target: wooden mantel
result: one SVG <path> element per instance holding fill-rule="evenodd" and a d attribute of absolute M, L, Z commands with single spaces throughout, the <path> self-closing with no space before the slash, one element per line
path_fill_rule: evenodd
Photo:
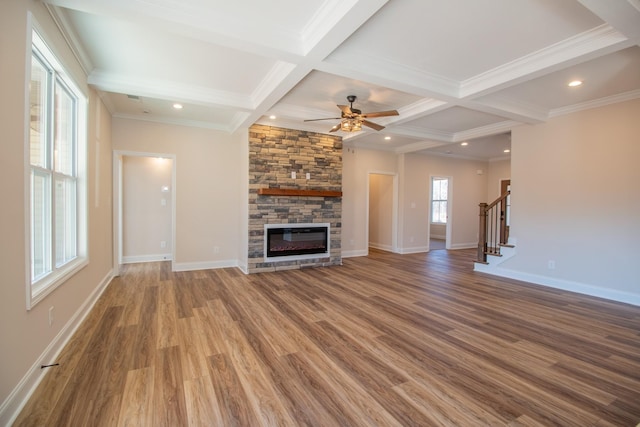
<path fill-rule="evenodd" d="M 284 196 L 298 196 L 321 197 L 342 197 L 342 191 L 322 190 L 298 189 L 265 188 L 261 188 L 257 190 L 257 195 Z"/>

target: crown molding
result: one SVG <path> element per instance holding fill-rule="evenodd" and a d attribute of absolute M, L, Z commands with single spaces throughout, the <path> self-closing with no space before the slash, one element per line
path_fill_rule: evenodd
<path fill-rule="evenodd" d="M 157 123 L 189 127 L 206 129 L 220 131 L 228 133 L 232 133 L 230 127 L 210 122 L 201 121 L 170 118 L 159 116 L 147 115 L 143 116 L 128 114 L 116 113 L 111 117 L 132 120 Z"/>
<path fill-rule="evenodd" d="M 354 6 L 358 5 L 358 0 L 330 0 L 325 2 L 325 6 L 318 9 L 314 15 L 305 26 L 302 30 L 300 37 L 303 55 L 307 55 L 338 23 L 341 20 L 352 10 Z"/>
<path fill-rule="evenodd" d="M 430 140 L 426 139 L 426 140 L 404 145 L 400 147 L 398 147 L 393 151 L 397 154 L 407 154 L 423 150 L 440 146 L 445 145 L 451 141 Z"/>
<path fill-rule="evenodd" d="M 618 45 L 628 41 L 626 37 L 610 25 L 603 24 L 596 27 L 517 59 L 463 81 L 460 86 L 460 97 L 465 98 L 483 95 L 525 81 L 535 78 L 552 71 L 559 67 L 564 68 L 568 66 L 568 61 L 577 59 Z"/>
<path fill-rule="evenodd" d="M 67 16 L 61 9 L 53 5 L 44 2 L 44 5 L 74 56 L 87 77 L 94 68 L 94 65 L 86 51 L 77 33 L 73 30 L 73 26 L 69 22 Z"/>
<path fill-rule="evenodd" d="M 596 108 L 640 98 L 640 89 L 630 91 L 594 100 L 554 109 L 549 112 L 549 118 L 570 114 L 589 109 Z"/>
<path fill-rule="evenodd" d="M 409 93 L 418 94 L 425 97 L 441 99 L 452 102 L 458 99 L 460 86 L 458 81 L 393 62 L 386 59 L 350 50 L 341 49 L 331 54 L 324 62 L 318 64 L 318 70 L 357 80 L 365 81 L 369 83 Z"/>
<path fill-rule="evenodd" d="M 213 106 L 219 106 L 227 108 L 237 108 L 241 110 L 249 111 L 253 109 L 253 105 L 250 96 L 193 85 L 181 84 L 170 81 L 140 77 L 134 77 L 104 72 L 100 70 L 94 70 L 88 77 L 88 83 L 103 91 L 142 96 L 153 98 L 165 98 L 202 105 Z"/>
<path fill-rule="evenodd" d="M 468 130 L 454 133 L 451 142 L 460 142 L 476 138 L 498 134 L 510 131 L 514 127 L 519 125 L 522 123 L 512 120 L 508 120 L 483 126 Z"/>
<path fill-rule="evenodd" d="M 254 109 L 258 107 L 266 98 L 272 94 L 275 90 L 291 73 L 296 67 L 296 65 L 282 61 L 277 61 L 271 68 L 255 89 L 250 96 L 251 102 Z"/>
<path fill-rule="evenodd" d="M 480 100 L 467 101 L 461 102 L 462 106 L 487 113 L 504 117 L 513 120 L 533 124 L 542 123 L 548 119 L 548 110 L 510 98 L 492 95 L 490 98 L 484 98 Z"/>

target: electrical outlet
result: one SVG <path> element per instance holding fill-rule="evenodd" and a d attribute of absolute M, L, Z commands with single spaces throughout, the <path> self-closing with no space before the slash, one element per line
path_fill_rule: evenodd
<path fill-rule="evenodd" d="M 49 309 L 49 315 L 48 320 L 50 328 L 51 327 L 53 323 L 54 319 L 54 308 L 52 305 Z"/>
<path fill-rule="evenodd" d="M 161 241 L 160 243 L 160 247 L 162 248 L 166 248 L 166 241 Z"/>
<path fill-rule="evenodd" d="M 296 179 L 296 172 L 294 171 L 291 172 L 291 177 L 292 179 Z"/>
<path fill-rule="evenodd" d="M 214 248 L 214 254 L 218 254 L 220 251 L 220 247 L 216 246 Z"/>
<path fill-rule="evenodd" d="M 555 261 L 553 260 L 549 260 L 548 263 L 548 269 L 550 270 L 554 270 L 555 268 Z"/>

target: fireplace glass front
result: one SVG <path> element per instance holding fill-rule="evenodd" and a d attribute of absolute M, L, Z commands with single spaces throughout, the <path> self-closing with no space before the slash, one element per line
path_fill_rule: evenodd
<path fill-rule="evenodd" d="M 266 229 L 266 258 L 306 255 L 312 255 L 329 256 L 329 251 L 328 240 L 329 236 L 328 227 L 324 226 L 313 226 L 307 227 L 293 226 L 289 225 L 284 227 L 271 227 Z"/>

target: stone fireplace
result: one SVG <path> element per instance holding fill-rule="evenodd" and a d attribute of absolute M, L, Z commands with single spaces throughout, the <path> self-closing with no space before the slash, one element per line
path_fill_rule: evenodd
<path fill-rule="evenodd" d="M 342 167 L 342 138 L 337 136 L 253 124 L 249 131 L 249 216 L 248 273 L 300 268 L 310 266 L 337 265 L 341 263 Z M 271 238 L 280 239 L 281 248 L 288 247 L 291 253 L 287 256 L 277 252 L 271 253 L 266 245 L 269 233 L 275 234 Z M 324 226 L 327 230 L 327 241 L 326 250 L 297 248 L 295 246 L 320 246 L 318 230 Z M 277 232 L 268 232 L 272 229 L 282 229 Z"/>

